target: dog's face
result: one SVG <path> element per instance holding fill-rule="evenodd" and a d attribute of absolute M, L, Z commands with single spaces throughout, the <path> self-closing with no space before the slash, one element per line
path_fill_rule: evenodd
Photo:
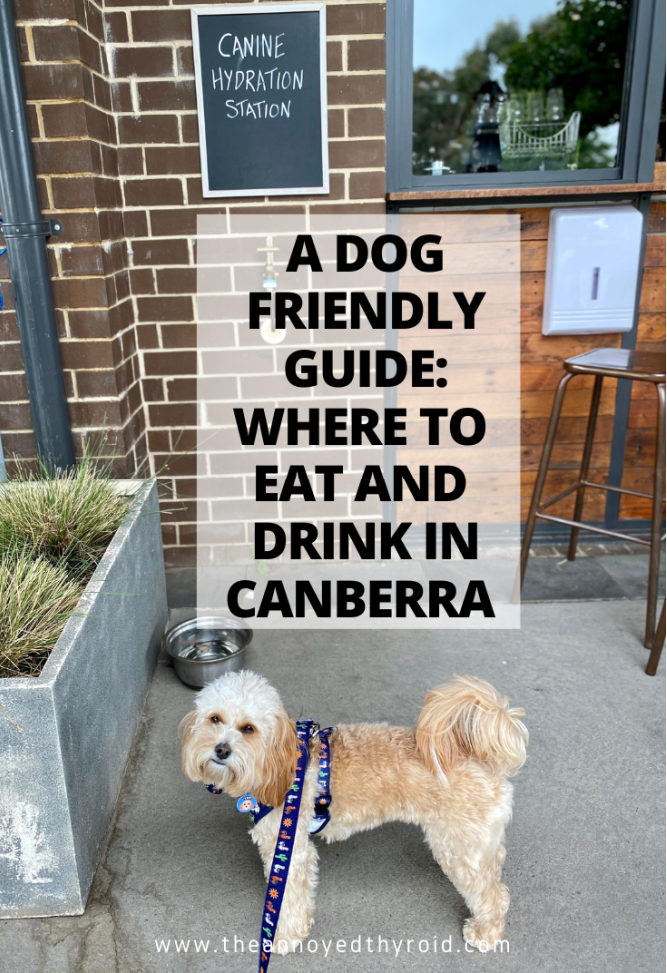
<path fill-rule="evenodd" d="M 294 776 L 297 752 L 297 741 L 295 725 L 286 712 L 277 693 L 264 678 L 250 671 L 242 671 L 224 675 L 206 687 L 197 695 L 194 710 L 183 719 L 179 731 L 183 743 L 182 770 L 188 778 L 221 788 L 235 798 L 249 791 L 262 803 L 276 806 L 282 802 Z"/>

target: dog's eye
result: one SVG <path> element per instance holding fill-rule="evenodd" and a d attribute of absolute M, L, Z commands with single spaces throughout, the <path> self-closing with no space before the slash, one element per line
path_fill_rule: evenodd
<path fill-rule="evenodd" d="M 255 729 L 252 725 L 248 724 L 242 728 L 241 732 L 245 734 L 255 733 Z"/>
<path fill-rule="evenodd" d="M 217 715 L 213 715 L 211 718 L 211 722 L 214 724 L 218 724 L 220 723 L 220 719 Z"/>

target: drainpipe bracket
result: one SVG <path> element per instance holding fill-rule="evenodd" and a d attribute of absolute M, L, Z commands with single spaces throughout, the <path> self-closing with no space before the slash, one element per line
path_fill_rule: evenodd
<path fill-rule="evenodd" d="M 62 221 L 58 218 L 40 221 L 20 223 L 14 223 L 2 222 L 0 225 L 0 233 L 5 239 L 30 237 L 37 236 L 59 236 L 62 232 Z"/>

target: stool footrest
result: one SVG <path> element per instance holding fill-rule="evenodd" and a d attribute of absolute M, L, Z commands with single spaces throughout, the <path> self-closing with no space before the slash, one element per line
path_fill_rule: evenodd
<path fill-rule="evenodd" d="M 579 528 L 596 533 L 635 543 L 641 544 L 650 547 L 651 543 L 650 540 L 595 526 L 587 523 L 540 513 L 539 511 L 535 516 L 539 519 Z"/>
<path fill-rule="evenodd" d="M 593 488 L 617 493 L 627 495 L 653 500 L 653 495 L 615 486 L 602 484 L 586 480 L 581 480 L 576 483 L 540 506 L 538 509 L 538 513 L 553 505 L 579 488 L 584 487 Z"/>

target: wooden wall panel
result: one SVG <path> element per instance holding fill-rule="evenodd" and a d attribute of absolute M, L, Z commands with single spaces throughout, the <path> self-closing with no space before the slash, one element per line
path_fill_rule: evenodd
<path fill-rule="evenodd" d="M 641 297 L 637 342 L 637 349 L 665 353 L 665 202 L 654 201 L 651 206 Z M 655 451 L 655 426 L 657 415 L 657 397 L 654 387 L 646 383 L 633 383 L 628 432 L 626 444 L 623 486 L 651 494 Z M 645 518 L 651 515 L 651 501 L 625 496 L 621 501 L 621 516 L 629 518 Z"/>

